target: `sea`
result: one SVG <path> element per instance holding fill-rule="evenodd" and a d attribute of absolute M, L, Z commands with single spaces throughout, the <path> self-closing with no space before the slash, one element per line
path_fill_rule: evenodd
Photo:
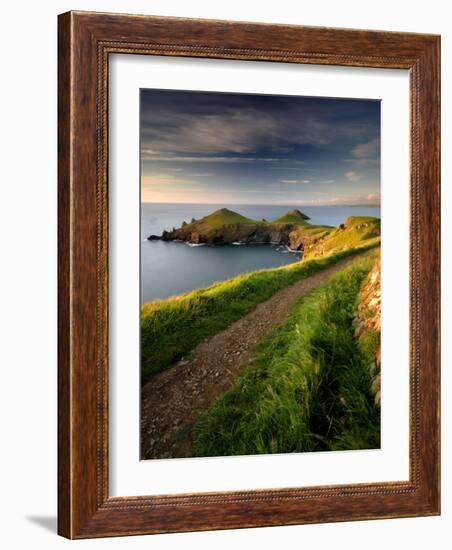
<path fill-rule="evenodd" d="M 224 207 L 256 220 L 265 219 L 269 221 L 276 219 L 292 209 L 297 208 L 310 217 L 309 223 L 336 226 L 344 222 L 350 216 L 369 216 L 380 217 L 380 208 L 375 206 L 303 206 L 290 204 L 284 205 L 182 204 L 141 203 L 141 303 L 165 298 L 210 285 L 215 282 L 222 281 L 242 273 L 289 264 L 299 259 L 299 253 L 289 251 L 286 247 L 273 245 L 213 246 L 190 246 L 185 243 L 175 242 L 147 241 L 149 234 L 161 235 L 162 231 L 180 227 L 183 221 L 189 222 L 193 218 L 198 219 Z"/>

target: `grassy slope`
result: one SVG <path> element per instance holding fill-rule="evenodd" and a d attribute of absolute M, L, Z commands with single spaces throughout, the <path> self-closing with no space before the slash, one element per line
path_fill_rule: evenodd
<path fill-rule="evenodd" d="M 282 288 L 331 265 L 339 260 L 364 249 L 359 247 L 316 260 L 299 262 L 278 268 L 261 270 L 241 275 L 203 289 L 199 289 L 171 299 L 153 301 L 143 305 L 141 309 L 141 363 L 142 383 L 146 383 L 152 375 L 167 368 L 190 352 L 204 339 L 212 336 L 255 308 L 257 304 L 269 298 Z"/>
<path fill-rule="evenodd" d="M 264 221 L 257 221 L 246 217 L 240 214 L 223 207 L 209 215 L 204 217 L 185 226 L 192 231 L 204 233 L 229 226 L 246 225 L 268 225 L 268 226 L 281 224 L 285 225 L 289 224 L 293 224 L 310 227 L 306 220 L 310 218 L 298 210 L 293 210 L 287 213 L 283 216 L 272 222 Z M 313 228 L 321 226 L 310 226 Z"/>
<path fill-rule="evenodd" d="M 349 217 L 346 222 L 344 229 L 337 228 L 329 232 L 327 236 L 311 251 L 307 251 L 305 255 L 306 259 L 317 257 L 350 248 L 359 245 L 366 241 L 369 243 L 380 243 L 380 219 L 372 217 Z"/>
<path fill-rule="evenodd" d="M 227 238 L 235 238 L 236 235 L 244 238 L 254 233 L 259 226 L 265 225 L 265 222 L 261 222 L 250 219 L 226 208 L 215 211 L 211 214 L 184 226 L 183 230 L 209 237 L 216 236 L 219 232 Z"/>
<path fill-rule="evenodd" d="M 297 452 L 323 450 L 379 448 L 379 413 L 371 404 L 369 361 L 353 335 L 352 319 L 361 282 L 372 266 L 373 260 L 368 258 L 355 262 L 300 302 L 294 309 L 288 321 L 265 337 L 261 343 L 255 360 L 233 387 L 219 398 L 211 409 L 199 421 L 196 429 L 195 456 L 201 456 Z"/>
<path fill-rule="evenodd" d="M 308 223 L 305 221 L 310 219 L 308 216 L 296 209 L 286 213 L 286 214 L 271 223 L 276 224 L 297 224 L 304 225 Z"/>
<path fill-rule="evenodd" d="M 191 230 L 201 233 L 206 232 L 230 225 L 245 224 L 250 224 L 257 225 L 261 223 L 246 217 L 240 214 L 224 208 L 216 211 L 211 214 L 200 219 L 186 226 Z"/>
<path fill-rule="evenodd" d="M 336 228 L 331 226 L 321 225 L 313 225 L 306 221 L 310 219 L 310 218 L 298 210 L 292 210 L 283 216 L 272 222 L 272 225 L 278 226 L 279 224 L 284 225 L 291 224 L 295 226 L 294 230 L 300 235 L 308 237 L 324 237 Z"/>
<path fill-rule="evenodd" d="M 293 210 L 288 212 L 283 216 L 272 222 L 264 221 L 258 221 L 248 218 L 226 208 L 222 208 L 209 215 L 185 225 L 183 227 L 186 232 L 196 233 L 210 237 L 214 236 L 220 231 L 222 235 L 228 238 L 232 238 L 236 235 L 243 238 L 252 234 L 260 227 L 267 227 L 277 229 L 282 227 L 291 225 L 300 236 L 305 237 L 322 239 L 335 230 L 335 227 L 320 225 L 312 225 L 308 223 L 309 217 L 298 210 Z M 359 237 L 353 245 L 358 245 Z"/>
<path fill-rule="evenodd" d="M 319 236 L 325 237 L 336 229 L 334 227 L 319 225 L 313 225 L 307 224 L 305 225 L 300 225 L 295 231 L 301 235 L 310 237 Z"/>

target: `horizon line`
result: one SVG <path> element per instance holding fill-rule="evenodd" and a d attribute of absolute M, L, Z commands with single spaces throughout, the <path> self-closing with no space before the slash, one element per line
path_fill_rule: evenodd
<path fill-rule="evenodd" d="M 337 207 L 335 206 L 362 207 L 360 206 L 369 207 L 381 207 L 381 203 L 318 203 L 314 204 L 310 203 L 298 203 L 294 202 L 280 203 L 253 203 L 221 202 L 207 202 L 165 201 L 140 201 L 140 204 L 175 204 L 198 205 L 208 205 L 217 206 L 221 205 L 240 206 L 302 206 L 307 207 L 328 206 Z"/>

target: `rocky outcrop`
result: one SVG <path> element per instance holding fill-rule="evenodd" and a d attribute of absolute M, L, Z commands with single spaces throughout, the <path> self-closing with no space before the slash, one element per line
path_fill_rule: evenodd
<path fill-rule="evenodd" d="M 361 290 L 357 312 L 355 318 L 355 336 L 360 339 L 363 344 L 367 349 L 370 347 L 373 363 L 371 364 L 372 388 L 375 398 L 375 404 L 380 407 L 381 395 L 381 347 L 380 342 L 381 320 L 381 286 L 380 257 L 373 268 L 368 275 Z"/>
<path fill-rule="evenodd" d="M 303 227 L 294 229 L 289 234 L 289 247 L 294 250 L 302 250 L 306 254 L 316 251 L 319 256 L 324 254 L 319 253 L 323 240 L 329 234 L 328 230 L 312 234 Z"/>
<path fill-rule="evenodd" d="M 277 244 L 287 246 L 294 250 L 303 251 L 303 239 L 295 232 L 296 224 L 277 224 L 261 223 L 251 224 L 247 223 L 245 224 L 230 224 L 216 228 L 204 231 L 198 231 L 188 225 L 169 231 L 164 231 L 161 237 L 154 235 L 149 235 L 148 240 L 181 241 L 195 244 L 228 245 L 235 243 L 246 244 Z"/>

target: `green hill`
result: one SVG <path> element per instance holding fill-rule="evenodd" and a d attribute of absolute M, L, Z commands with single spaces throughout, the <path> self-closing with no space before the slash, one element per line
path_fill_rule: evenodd
<path fill-rule="evenodd" d="M 213 212 L 213 213 L 206 216 L 187 225 L 186 227 L 192 231 L 203 232 L 216 229 L 230 225 L 245 224 L 253 224 L 255 225 L 259 223 L 238 213 L 237 213 L 226 208 L 222 208 Z"/>
<path fill-rule="evenodd" d="M 300 224 L 304 225 L 308 222 L 305 221 L 310 219 L 308 216 L 297 209 L 295 209 L 288 212 L 284 215 L 271 223 L 278 224 Z"/>
<path fill-rule="evenodd" d="M 333 230 L 323 238 L 319 239 L 312 247 L 305 249 L 304 259 L 308 259 L 323 256 L 359 246 L 366 245 L 377 244 L 380 240 L 380 218 L 360 216 L 358 217 L 352 216 L 347 219 L 345 224 Z"/>

